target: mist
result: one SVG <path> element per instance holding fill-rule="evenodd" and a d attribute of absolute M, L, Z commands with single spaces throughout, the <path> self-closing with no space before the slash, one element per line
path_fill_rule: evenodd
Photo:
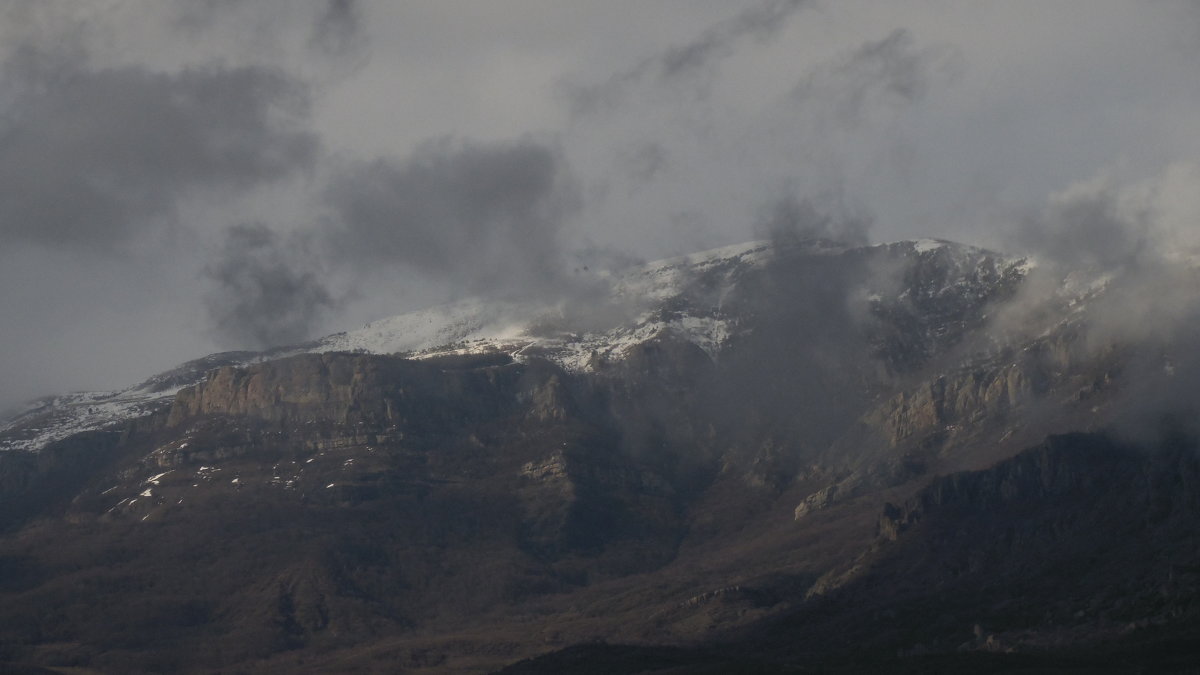
<path fill-rule="evenodd" d="M 988 329 L 998 339 L 1035 339 L 1034 330 L 1073 320 L 1078 337 L 1072 359 L 1098 361 L 1121 354 L 1120 384 L 1114 409 L 1120 412 L 1110 422 L 1114 430 L 1150 445 L 1157 441 L 1165 418 L 1192 419 L 1199 412 L 1200 364 L 1191 353 L 1200 330 L 1200 267 L 1197 252 L 1200 212 L 1190 182 L 1200 174 L 1193 163 L 1174 164 L 1158 174 L 1124 181 L 1105 171 L 1051 195 L 1044 207 L 1026 213 L 1010 231 L 1009 250 L 1026 254 L 1035 265 L 1014 298 L 996 308 Z"/>
<path fill-rule="evenodd" d="M 751 0 L 735 3 L 669 3 L 653 9 L 632 1 L 563 9 L 529 1 L 447 8 L 440 3 L 175 1 L 90 5 L 48 0 L 0 4 L 0 301 L 3 312 L 0 407 L 56 390 L 120 388 L 204 352 L 296 342 L 439 301 L 463 296 L 564 298 L 582 314 L 595 291 L 578 273 L 758 238 L 831 238 L 856 243 L 936 236 L 1033 256 L 1052 268 L 1097 268 L 1126 279 L 1093 329 L 1098 344 L 1194 324 L 1183 250 L 1194 245 L 1200 133 L 1194 73 L 1200 59 L 1196 6 L 1182 1 L 1137 8 L 1114 2 L 948 8 L 932 1 L 882 7 L 875 3 Z"/>
<path fill-rule="evenodd" d="M 526 139 L 508 143 L 461 143 L 443 139 L 425 144 L 403 161 L 384 159 L 354 164 L 335 176 L 325 190 L 324 199 L 331 215 L 321 231 L 332 259 L 367 270 L 400 266 L 414 269 L 439 283 L 476 293 L 538 294 L 562 286 L 566 259 L 560 232 L 578 202 L 564 160 L 551 146 Z"/>
<path fill-rule="evenodd" d="M 334 310 L 336 303 L 330 291 L 322 284 L 317 261 L 306 259 L 310 257 L 304 242 L 281 242 L 279 236 L 261 223 L 234 226 L 229 229 L 219 259 L 205 268 L 204 274 L 213 284 L 208 299 L 208 309 L 213 327 L 221 340 L 233 345 L 263 348 L 300 342 L 309 336 L 322 314 Z"/>

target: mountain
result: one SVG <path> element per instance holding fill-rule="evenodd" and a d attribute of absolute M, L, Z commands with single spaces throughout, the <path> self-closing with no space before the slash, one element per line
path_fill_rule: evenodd
<path fill-rule="evenodd" d="M 1200 463 L 1181 385 L 1190 381 L 1190 343 L 1164 327 L 1152 341 L 1108 329 L 1123 280 L 1104 270 L 1067 270 L 934 239 L 862 247 L 815 241 L 754 242 L 609 273 L 586 273 L 558 299 L 470 300 L 387 319 L 299 346 L 206 356 L 124 391 L 45 398 L 0 426 L 0 662 L 27 669 L 76 668 L 99 672 L 939 672 L 1179 671 L 1195 662 L 1200 583 Z"/>

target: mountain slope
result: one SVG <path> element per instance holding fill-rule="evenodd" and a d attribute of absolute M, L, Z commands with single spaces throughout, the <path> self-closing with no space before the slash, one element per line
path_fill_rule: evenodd
<path fill-rule="evenodd" d="M 44 398 L 0 424 L 0 450 L 37 450 L 66 436 L 145 416 L 163 407 L 181 388 L 197 383 L 209 370 L 224 365 L 245 365 L 302 353 L 346 351 L 379 354 L 400 354 L 417 358 L 453 354 L 502 352 L 546 358 L 573 372 L 593 370 L 608 360 L 620 360 L 631 347 L 667 333 L 695 344 L 716 359 L 750 312 L 761 309 L 736 294 L 744 277 L 758 279 L 786 266 L 776 263 L 781 257 L 843 260 L 848 256 L 896 257 L 895 248 L 917 259 L 940 259 L 940 252 L 953 250 L 954 267 L 940 270 L 915 293 L 917 303 L 931 304 L 939 293 L 944 297 L 958 293 L 969 304 L 971 294 L 986 295 L 994 279 L 971 277 L 974 258 L 990 255 L 978 250 L 927 241 L 853 250 L 826 242 L 810 242 L 796 250 L 779 251 L 769 243 L 755 242 L 652 263 L 615 275 L 603 275 L 579 296 L 564 302 L 468 300 L 372 322 L 357 330 L 335 334 L 302 346 L 277 348 L 264 353 L 230 352 L 203 357 L 122 391 L 82 393 Z M 879 302 L 883 297 L 868 287 L 895 285 L 896 281 L 881 274 L 861 279 L 862 288 L 849 289 L 845 280 L 830 280 L 839 292 L 857 292 L 856 302 Z M 916 327 L 953 339 L 955 332 L 942 324 Z M 1005 274 L 1020 276 L 1021 261 L 1007 264 Z M 937 314 L 919 313 L 921 317 L 937 319 Z M 918 348 L 928 351 L 934 346 L 921 343 Z"/>
<path fill-rule="evenodd" d="M 863 247 L 822 242 L 751 244 L 654 263 L 596 282 L 571 303 L 471 301 L 388 319 L 294 348 L 208 356 L 106 399 L 82 396 L 51 401 L 8 422 L 0 434 L 1 527 L 0 662 L 124 671 L 340 671 L 485 672 L 542 652 L 600 640 L 635 646 L 599 651 L 621 660 L 636 652 L 685 670 L 707 658 L 774 671 L 844 658 L 839 639 L 870 645 L 873 662 L 924 651 L 956 658 L 963 621 L 926 620 L 930 588 L 950 588 L 972 612 L 992 623 L 998 596 L 976 591 L 979 575 L 1000 575 L 997 589 L 1035 589 L 1054 621 L 1013 624 L 999 639 L 1024 651 L 1084 645 L 1107 627 L 1062 619 L 1117 568 L 1058 593 L 1048 561 L 1091 559 L 1085 545 L 1114 507 L 1133 529 L 1129 514 L 1167 499 L 1173 515 L 1143 543 L 1185 567 L 1192 558 L 1180 535 L 1196 518 L 1183 431 L 1167 464 L 1146 461 L 1123 443 L 1087 435 L 1103 463 L 1058 442 L 1025 454 L 1049 434 L 1102 429 L 1140 392 L 1169 385 L 1185 344 L 1098 343 L 1087 330 L 1106 283 L 1078 283 L 1029 303 L 1030 263 L 952 243 L 924 240 Z M 1148 580 L 1156 573 L 1130 543 L 1106 533 L 1104 542 Z M 1084 493 L 1037 492 L 1046 467 L 1077 482 Z M 1134 616 L 1177 631 L 1193 624 L 1187 609 Z M 896 635 L 886 618 L 904 612 L 919 618 L 929 634 Z M 1117 593 L 1136 606 L 1146 585 L 1139 580 Z M 1169 592 L 1172 603 L 1191 603 L 1187 584 Z M 1128 487 L 1112 479 L 1126 474 L 1154 476 Z M 995 548 L 1007 541 L 1031 542 L 1026 549 Z M 1076 538 L 1044 537 L 1044 526 Z M 1031 570 L 1027 588 L 1012 570 Z"/>

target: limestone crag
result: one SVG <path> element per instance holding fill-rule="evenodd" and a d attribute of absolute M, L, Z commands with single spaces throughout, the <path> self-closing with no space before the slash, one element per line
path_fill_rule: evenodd
<path fill-rule="evenodd" d="M 520 374 L 515 368 L 441 369 L 436 362 L 419 362 L 392 357 L 334 353 L 304 355 L 242 367 L 226 366 L 213 371 L 202 383 L 180 391 L 171 407 L 166 424 L 173 427 L 188 419 L 208 415 L 241 415 L 269 422 L 311 422 L 319 419 L 348 425 L 365 424 L 388 427 L 409 423 L 432 424 L 444 416 L 486 414 L 515 403 L 512 391 L 501 393 L 502 388 L 511 388 Z"/>
<path fill-rule="evenodd" d="M 1073 434 L 1049 438 L 1046 442 L 988 470 L 957 473 L 935 479 L 902 507 L 886 506 L 881 528 L 887 537 L 894 539 L 931 511 L 960 510 L 966 509 L 982 513 L 997 511 L 1043 500 L 1068 499 L 1074 496 L 1098 496 L 1110 491 L 1117 493 L 1127 491 L 1131 480 L 1136 481 L 1144 474 L 1144 458 L 1132 450 L 1117 444 L 1103 436 Z"/>

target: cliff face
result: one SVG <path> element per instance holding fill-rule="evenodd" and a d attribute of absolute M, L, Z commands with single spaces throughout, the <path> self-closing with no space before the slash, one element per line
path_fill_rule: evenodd
<path fill-rule="evenodd" d="M 498 355 L 418 361 L 362 354 L 322 354 L 214 370 L 204 382 L 182 391 L 157 422 L 113 436 L 68 483 L 53 484 L 58 451 L 19 456 L 48 466 L 0 467 L 5 494 L 33 509 L 27 495 L 51 485 L 75 497 L 58 499 L 65 526 L 85 532 L 66 547 L 48 546 L 34 533 L 24 535 L 50 577 L 96 556 L 116 562 L 92 569 L 101 581 L 93 606 L 122 605 L 130 589 L 114 579 L 134 575 L 169 591 L 170 601 L 141 618 L 178 611 L 197 625 L 237 627 L 218 636 L 199 631 L 194 640 L 215 641 L 234 660 L 388 632 L 439 622 L 460 628 L 472 616 L 578 588 L 590 580 L 654 570 L 672 559 L 685 525 L 669 472 L 626 454 L 609 409 L 596 387 L 546 362 L 515 363 Z M 0 614 L 0 643 L 37 644 L 44 635 L 75 635 L 90 644 L 131 643 L 163 631 L 137 621 L 105 625 L 91 609 L 51 622 L 37 608 L 70 602 L 58 587 L 42 587 L 39 576 L 0 587 L 10 597 Z M 196 644 L 174 651 L 183 664 L 222 663 Z M 116 671 L 175 667 L 88 654 Z M 144 552 L 126 559 L 125 545 Z M 223 555 L 206 554 L 207 546 L 218 546 Z M 44 626 L 30 635 L 23 626 Z"/>
<path fill-rule="evenodd" d="M 644 525 L 667 530 L 677 526 L 670 484 L 620 453 L 609 410 L 596 402 L 590 386 L 547 363 L 518 364 L 499 356 L 414 361 L 393 357 L 346 354 L 305 355 L 250 366 L 219 368 L 200 384 L 179 393 L 167 416 L 167 429 L 185 439 L 161 445 L 151 456 L 159 467 L 185 467 L 199 462 L 248 455 L 276 458 L 300 455 L 344 455 L 343 473 L 387 474 L 391 480 L 421 480 L 429 490 L 437 481 L 477 479 L 499 488 L 510 486 L 519 497 L 521 544 L 539 555 L 555 557 L 578 551 L 601 551 L 606 538 Z M 330 488 L 347 495 L 380 491 L 355 486 L 361 479 L 338 481 Z M 405 469 L 403 477 L 396 475 L 398 462 Z"/>
<path fill-rule="evenodd" d="M 1019 420 L 1026 423 L 1035 422 L 1038 416 L 1024 414 L 1034 407 L 1070 412 L 1074 408 L 1091 408 L 1103 403 L 1111 387 L 1119 383 L 1122 367 L 1122 356 L 1116 344 L 1103 349 L 1089 344 L 1086 335 L 1075 326 L 1065 325 L 1050 333 L 1026 344 L 1014 346 L 966 366 L 959 365 L 934 374 L 916 386 L 896 393 L 865 417 L 865 421 L 882 432 L 891 446 L 899 447 L 914 443 L 949 443 L 992 433 Z M 1042 428 L 1040 435 L 1066 429 Z"/>
<path fill-rule="evenodd" d="M 0 541 L 0 661 L 82 665 L 116 672 L 261 665 L 276 672 L 303 671 L 314 654 L 331 670 L 482 671 L 555 646 L 604 639 L 695 643 L 762 631 L 769 643 L 829 654 L 860 644 L 883 653 L 1006 644 L 1024 629 L 1028 645 L 1065 636 L 1063 627 L 1187 619 L 1193 524 L 1200 520 L 1200 471 L 1185 452 L 1141 454 L 1101 436 L 1063 436 L 1018 454 L 1052 432 L 1100 427 L 1127 392 L 1132 363 L 1119 347 L 1096 348 L 1073 317 L 1014 337 L 992 335 L 994 311 L 1010 300 L 1024 270 L 986 251 L 932 241 L 863 248 L 815 246 L 651 266 L 639 280 L 663 301 L 608 332 L 572 334 L 560 321 L 538 334 L 441 345 L 418 360 L 362 353 L 298 354 L 284 358 L 229 353 L 188 364 L 138 389 L 51 406 L 4 432 L 32 443 L 60 413 L 85 424 L 112 417 L 99 407 L 137 406 L 139 421 L 50 443 L 39 454 L 0 455 L 0 525 L 16 529 Z M 1169 602 L 1153 604 L 1157 569 L 1134 551 L 1152 547 L 1175 573 Z M 979 622 L 1007 634 L 990 642 L 971 628 Z M 924 644 L 933 632 L 959 640 L 949 647 Z M 77 602 L 79 584 L 93 590 L 85 605 Z M 112 621 L 108 607 L 121 607 L 128 620 Z M 200 382 L 168 394 L 214 365 Z"/>
<path fill-rule="evenodd" d="M 460 415 L 465 420 L 501 413 L 506 406 L 513 407 L 523 392 L 516 387 L 521 372 L 515 368 L 446 369 L 436 365 L 396 358 L 332 353 L 306 355 L 244 367 L 225 366 L 214 371 L 201 384 L 182 390 L 175 398 L 168 416 L 168 425 L 175 426 L 190 418 L 216 414 L 247 416 L 268 422 L 299 424 L 316 421 L 389 428 L 413 424 L 435 425 Z"/>
<path fill-rule="evenodd" d="M 103 470 L 119 457 L 122 438 L 130 430 L 126 428 L 82 433 L 52 444 L 41 453 L 0 452 L 0 534 L 30 519 L 68 503 L 93 477 L 95 472 Z"/>
<path fill-rule="evenodd" d="M 1032 401 L 1036 392 L 1025 369 L 1016 364 L 939 376 L 911 391 L 899 393 L 870 415 L 867 420 L 880 428 L 891 445 L 898 446 L 912 439 L 920 440 L 959 425 L 976 423 L 988 418 L 998 418 L 1021 405 Z"/>
<path fill-rule="evenodd" d="M 1071 500 L 1091 501 L 1098 499 L 1112 500 L 1111 506 L 1123 510 L 1133 508 L 1132 504 L 1118 501 L 1124 499 L 1149 502 L 1154 488 L 1148 474 L 1152 464 L 1141 452 L 1118 444 L 1104 436 L 1081 434 L 1050 437 L 1046 442 L 988 470 L 958 473 L 936 478 L 901 508 L 889 506 L 880 524 L 884 534 L 893 539 L 930 513 L 965 512 L 988 514 L 1019 510 L 1033 510 L 1036 504 L 1057 502 L 1070 505 Z"/>
<path fill-rule="evenodd" d="M 985 470 L 940 476 L 898 505 L 886 505 L 879 519 L 879 538 L 862 553 L 802 587 L 804 599 L 774 613 L 754 630 L 735 633 L 744 639 L 719 649 L 695 649 L 673 653 L 641 647 L 595 649 L 588 656 L 594 670 L 615 670 L 630 662 L 663 669 L 730 659 L 725 671 L 769 672 L 761 661 L 799 663 L 820 671 L 858 673 L 883 672 L 1190 672 L 1196 666 L 1196 632 L 1200 624 L 1200 560 L 1196 525 L 1200 520 L 1200 447 L 1194 437 L 1169 430 L 1150 446 L 1134 446 L 1101 434 L 1057 435 Z M 772 595 L 786 592 L 789 581 L 775 577 L 719 588 L 687 601 L 708 608 L 704 618 L 717 616 L 722 608 L 744 617 L 771 605 Z M 560 673 L 572 651 L 564 651 L 515 665 L 504 673 Z"/>
<path fill-rule="evenodd" d="M 1040 649 L 1085 635 L 1094 641 L 1125 639 L 1143 627 L 1200 622 L 1200 587 L 1193 527 L 1200 517 L 1200 455 L 1193 439 L 1167 436 L 1153 448 L 1134 447 L 1097 434 L 1071 434 L 1054 437 L 988 469 L 940 476 L 900 505 L 886 504 L 879 520 L 880 540 L 856 561 L 820 579 L 809 592 L 842 603 L 863 603 L 862 614 L 869 616 L 872 607 L 888 605 L 894 616 L 932 623 L 923 630 L 903 629 L 866 618 L 856 632 L 866 642 L 882 641 L 903 652 L 922 642 L 926 651 L 935 638 L 954 640 L 939 647 L 946 651 Z M 953 597 L 942 617 L 921 616 L 934 597 Z"/>

